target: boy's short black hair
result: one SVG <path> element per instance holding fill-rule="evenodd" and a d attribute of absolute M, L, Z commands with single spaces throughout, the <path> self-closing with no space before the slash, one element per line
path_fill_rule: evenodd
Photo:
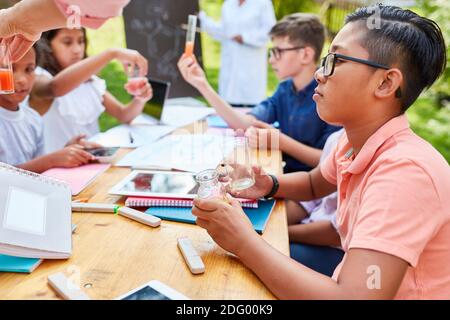
<path fill-rule="evenodd" d="M 317 62 L 321 55 L 325 39 L 326 32 L 324 26 L 316 15 L 307 13 L 295 13 L 283 17 L 271 30 L 269 34 L 272 38 L 277 37 L 287 37 L 292 44 L 300 46 L 303 45 L 311 46 L 315 51 L 315 61 Z"/>
<path fill-rule="evenodd" d="M 385 6 L 380 4 L 361 8 L 346 17 L 346 23 L 361 22 L 361 28 L 365 26 L 366 34 L 361 43 L 369 52 L 370 60 L 389 66 L 397 65 L 404 75 L 404 84 L 401 89 L 401 98 L 402 112 L 406 111 L 417 98 L 424 89 L 430 87 L 444 71 L 446 66 L 446 45 L 440 28 L 434 21 L 418 15 L 412 11 L 393 6 Z"/>

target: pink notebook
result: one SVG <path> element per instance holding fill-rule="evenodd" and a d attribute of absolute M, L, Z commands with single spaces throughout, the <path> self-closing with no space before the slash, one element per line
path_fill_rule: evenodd
<path fill-rule="evenodd" d="M 51 169 L 43 173 L 43 175 L 58 179 L 65 182 L 69 184 L 72 192 L 72 195 L 76 196 L 90 184 L 95 178 L 107 170 L 110 166 L 110 164 L 90 164 L 80 167 L 67 169 L 63 168 L 57 168 Z"/>
<path fill-rule="evenodd" d="M 152 207 L 156 206 L 167 207 L 193 207 L 193 200 L 191 199 L 170 198 L 150 197 L 127 197 L 125 204 L 128 207 Z M 249 199 L 238 199 L 241 203 L 242 207 L 247 208 L 258 208 L 258 201 Z"/>

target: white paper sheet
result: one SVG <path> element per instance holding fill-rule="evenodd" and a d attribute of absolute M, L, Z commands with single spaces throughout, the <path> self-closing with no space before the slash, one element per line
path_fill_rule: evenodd
<path fill-rule="evenodd" d="M 234 149 L 234 137 L 202 134 L 200 135 L 170 135 L 154 143 L 141 147 L 126 155 L 122 160 L 117 163 L 117 166 L 130 167 L 142 167 L 151 166 L 176 169 L 195 173 L 203 170 L 216 168 L 218 164 L 222 161 L 223 157 L 229 154 Z"/>
<path fill-rule="evenodd" d="M 197 107 L 177 105 L 167 105 L 163 110 L 161 122 L 166 125 L 178 127 L 182 127 L 204 118 L 211 114 L 215 113 L 215 110 L 213 108 L 201 107 Z"/>
<path fill-rule="evenodd" d="M 100 134 L 96 135 L 89 140 L 100 144 L 106 147 L 136 148 L 153 142 L 175 130 L 175 127 L 171 126 L 147 125 L 120 125 Z M 133 141 L 131 143 L 130 133 L 132 137 Z"/>

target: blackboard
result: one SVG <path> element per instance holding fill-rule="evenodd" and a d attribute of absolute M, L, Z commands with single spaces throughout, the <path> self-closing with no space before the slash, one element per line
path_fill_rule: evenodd
<path fill-rule="evenodd" d="M 187 23 L 189 14 L 196 14 L 199 10 L 198 0 L 133 0 L 124 8 L 124 16 L 127 47 L 133 49 L 137 50 L 149 60 L 149 76 L 155 78 L 171 82 L 170 97 L 195 96 L 199 95 L 197 91 L 184 81 L 177 67 L 177 62 L 184 51 L 186 34 L 186 30 L 181 27 Z M 202 66 L 201 51 L 201 45 L 199 33 L 196 34 L 195 54 Z"/>

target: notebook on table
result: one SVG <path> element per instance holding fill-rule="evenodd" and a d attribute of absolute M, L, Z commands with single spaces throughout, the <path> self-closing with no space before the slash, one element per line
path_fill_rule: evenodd
<path fill-rule="evenodd" d="M 130 207 L 158 207 L 156 206 L 165 207 L 189 207 L 189 208 L 193 206 L 193 199 L 187 199 L 164 197 L 128 197 L 125 202 L 125 206 Z M 258 208 L 258 201 L 250 199 L 238 199 L 244 208 Z"/>
<path fill-rule="evenodd" d="M 34 258 L 29 258 L 17 257 L 6 255 L 0 254 L 0 272 L 21 273 L 31 273 L 39 266 L 40 266 L 44 259 Z M 72 233 L 76 230 L 76 225 L 72 223 Z"/>
<path fill-rule="evenodd" d="M 32 272 L 42 263 L 43 259 L 33 258 L 27 258 L 17 257 L 5 255 L 0 254 L 0 272 L 28 273 Z"/>
<path fill-rule="evenodd" d="M 111 165 L 109 164 L 99 164 L 90 164 L 74 168 L 54 168 L 47 171 L 43 173 L 43 175 L 63 181 L 67 183 L 70 187 L 72 195 L 75 196 L 85 189 L 89 184 L 95 180 L 95 178 L 107 170 Z"/>
<path fill-rule="evenodd" d="M 222 117 L 217 114 L 211 114 L 206 118 L 208 126 L 208 127 L 221 128 L 229 128 L 228 124 L 226 122 Z M 250 112 L 253 108 L 243 108 L 235 107 L 232 109 L 242 115 L 245 115 Z"/>
<path fill-rule="evenodd" d="M 195 224 L 196 218 L 192 213 L 191 208 L 179 207 L 151 207 L 144 212 L 158 217 L 164 220 L 166 220 L 187 223 L 191 224 Z M 258 200 L 258 208 L 245 208 L 243 209 L 253 225 L 255 231 L 261 234 L 264 232 L 267 223 L 275 204 L 275 200 L 270 200 L 266 201 L 262 200 Z"/>
<path fill-rule="evenodd" d="M 71 229 L 71 193 L 68 185 L 58 180 L 0 163 L 0 254 L 30 258 L 64 259 L 70 257 L 72 250 Z"/>

